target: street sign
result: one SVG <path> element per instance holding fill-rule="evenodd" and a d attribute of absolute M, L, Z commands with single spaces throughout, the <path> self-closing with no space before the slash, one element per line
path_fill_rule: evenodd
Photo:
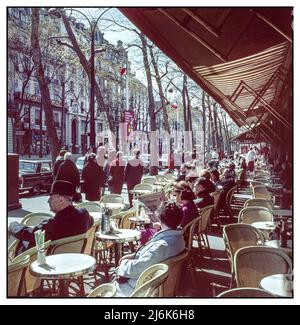
<path fill-rule="evenodd" d="M 134 121 L 134 112 L 132 111 L 125 111 L 124 116 L 125 114 L 125 122 L 128 123 L 130 123 L 133 119 Z"/>

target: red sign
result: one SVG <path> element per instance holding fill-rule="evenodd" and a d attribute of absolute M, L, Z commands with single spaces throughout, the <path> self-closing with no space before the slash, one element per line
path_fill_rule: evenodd
<path fill-rule="evenodd" d="M 134 121 L 134 112 L 132 111 L 125 111 L 124 115 L 125 117 L 125 123 L 130 123 L 133 119 Z"/>
<path fill-rule="evenodd" d="M 129 136 L 129 134 L 133 131 L 134 117 L 134 112 L 132 111 L 125 111 L 124 115 L 125 117 L 125 122 L 127 125 L 127 136 Z"/>

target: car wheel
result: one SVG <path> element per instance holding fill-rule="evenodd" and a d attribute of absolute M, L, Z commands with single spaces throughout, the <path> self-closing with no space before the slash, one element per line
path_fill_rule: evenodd
<path fill-rule="evenodd" d="M 31 191 L 32 194 L 35 195 L 40 195 L 41 191 L 41 185 L 38 184 L 38 185 L 33 186 L 32 190 Z"/>

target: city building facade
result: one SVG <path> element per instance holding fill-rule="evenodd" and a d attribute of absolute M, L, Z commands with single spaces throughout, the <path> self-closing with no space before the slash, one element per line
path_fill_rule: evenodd
<path fill-rule="evenodd" d="M 49 154 L 49 143 L 45 121 L 45 115 L 42 108 L 40 91 L 33 65 L 30 47 L 31 19 L 31 8 L 15 8 L 8 8 L 8 136 L 8 151 L 30 156 L 35 155 L 44 156 Z M 90 82 L 86 73 L 71 49 L 62 45 L 59 53 L 51 53 L 44 58 L 45 66 L 45 73 L 50 83 L 48 83 L 56 131 L 62 145 L 75 154 L 84 154 L 90 142 L 89 136 L 90 132 Z M 111 120 L 117 144 L 123 135 L 120 131 L 120 125 L 125 122 L 125 111 L 134 112 L 127 126 L 126 141 L 131 143 L 136 141 L 135 137 L 129 135 L 131 130 L 149 131 L 149 125 L 147 111 L 148 101 L 146 87 L 136 79 L 130 65 L 126 52 L 121 41 L 115 46 L 111 44 L 104 38 L 104 34 L 97 28 L 95 34 L 95 48 L 100 49 L 95 58 L 95 79 L 100 89 Z M 106 143 L 108 138 L 108 128 L 106 119 L 95 100 L 95 118 L 96 144 Z M 62 21 L 58 18 L 49 17 L 40 15 L 41 23 L 48 19 L 51 36 L 52 41 L 67 35 Z M 89 41 L 89 30 L 83 23 L 74 17 L 70 17 L 70 22 L 79 43 L 88 47 Z"/>

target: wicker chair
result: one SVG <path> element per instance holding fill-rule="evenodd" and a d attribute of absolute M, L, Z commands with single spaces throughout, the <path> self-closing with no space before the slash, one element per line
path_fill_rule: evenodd
<path fill-rule="evenodd" d="M 54 217 L 50 214 L 48 213 L 39 212 L 35 213 L 32 213 L 25 215 L 21 222 L 23 225 L 30 226 L 35 226 L 39 224 L 43 221 L 47 219 Z"/>
<path fill-rule="evenodd" d="M 122 196 L 118 194 L 108 194 L 104 195 L 100 200 L 100 203 L 124 203 L 124 200 Z"/>
<path fill-rule="evenodd" d="M 171 182 L 167 183 L 164 187 L 163 190 L 167 199 L 170 200 L 172 195 L 172 193 L 174 186 L 175 183 Z"/>
<path fill-rule="evenodd" d="M 167 280 L 169 267 L 165 264 L 159 263 L 160 264 L 155 264 L 149 267 L 141 273 L 136 283 L 134 291 L 131 293 L 130 297 L 149 297 L 160 296 L 161 292 L 161 287 L 165 280 Z M 116 288 L 112 283 L 107 283 L 99 286 L 90 293 L 87 297 L 111 297 L 116 296 Z"/>
<path fill-rule="evenodd" d="M 270 178 L 262 177 L 254 177 L 253 181 L 259 182 L 263 184 L 269 184 L 270 182 Z"/>
<path fill-rule="evenodd" d="M 189 254 L 189 253 L 187 249 L 181 253 L 162 262 L 163 263 L 169 266 L 169 275 L 167 279 L 163 284 L 162 289 L 160 296 L 165 297 L 176 297 L 177 294 L 178 296 L 178 289 L 180 284 L 181 274 L 183 263 L 187 258 Z"/>
<path fill-rule="evenodd" d="M 234 270 L 236 278 L 237 287 L 248 287 L 259 288 L 260 283 L 263 278 L 271 275 L 278 274 L 287 274 L 292 272 L 292 262 L 290 258 L 283 252 L 279 249 L 270 247 L 262 246 L 247 246 L 239 249 L 236 253 L 234 257 Z"/>
<path fill-rule="evenodd" d="M 138 184 L 134 186 L 134 190 L 143 190 L 141 191 L 146 190 L 152 191 L 154 190 L 154 186 L 152 184 L 146 183 L 140 183 L 142 184 Z"/>
<path fill-rule="evenodd" d="M 169 269 L 168 265 L 161 263 L 155 264 L 149 267 L 145 270 L 142 273 L 139 277 L 136 283 L 135 290 L 131 293 L 130 297 L 147 297 L 162 296 L 162 285 L 167 278 Z"/>
<path fill-rule="evenodd" d="M 116 294 L 116 287 L 110 283 L 106 283 L 100 285 L 91 292 L 87 297 L 90 298 L 103 298 L 114 297 Z"/>
<path fill-rule="evenodd" d="M 72 236 L 67 237 L 52 241 L 51 246 L 48 253 L 49 255 L 65 253 L 83 253 L 85 250 L 87 239 L 88 233 L 83 233 L 83 234 Z"/>
<path fill-rule="evenodd" d="M 83 253 L 89 255 L 94 256 L 95 238 L 95 233 L 98 229 L 100 225 L 100 220 L 96 220 L 93 225 L 86 233 L 86 237 L 87 239 Z"/>
<path fill-rule="evenodd" d="M 23 255 L 19 260 L 13 263 L 8 266 L 7 280 L 7 284 L 8 296 L 9 297 L 21 296 L 21 292 L 25 285 L 24 281 L 25 279 L 25 274 L 29 265 L 30 265 L 30 256 L 28 255 Z"/>
<path fill-rule="evenodd" d="M 166 176 L 162 175 L 157 175 L 155 176 L 156 182 L 167 182 L 167 180 Z"/>
<path fill-rule="evenodd" d="M 195 232 L 198 227 L 199 227 L 199 223 L 201 222 L 201 216 L 199 216 L 186 225 L 183 229 L 183 233 L 186 244 L 186 250 L 188 251 L 188 255 L 186 259 L 187 268 L 190 273 L 193 285 L 196 285 L 197 283 L 196 269 L 192 252 L 193 242 L 194 236 L 196 235 Z"/>
<path fill-rule="evenodd" d="M 219 214 L 220 205 L 222 193 L 222 191 L 217 191 L 209 194 L 214 198 L 214 204 L 213 213 L 212 217 L 210 221 L 209 227 L 211 227 L 211 225 L 214 221 L 216 223 L 218 227 L 220 227 Z"/>
<path fill-rule="evenodd" d="M 251 224 L 255 222 L 273 221 L 273 215 L 271 211 L 267 208 L 255 206 L 249 206 L 251 207 L 244 208 L 239 212 L 238 219 L 238 223 L 244 223 Z"/>
<path fill-rule="evenodd" d="M 156 179 L 154 175 L 153 177 L 146 177 L 142 178 L 142 179 L 141 183 L 144 184 L 149 184 L 154 185 L 156 183 Z"/>
<path fill-rule="evenodd" d="M 245 208 L 254 206 L 263 207 L 267 208 L 272 211 L 274 208 L 273 202 L 269 200 L 262 198 L 253 198 L 255 199 L 250 199 L 245 202 L 244 207 Z"/>
<path fill-rule="evenodd" d="M 255 187 L 254 185 L 252 189 L 254 198 L 264 198 L 268 200 L 271 200 L 272 198 L 271 194 L 268 191 L 265 185 L 256 185 Z"/>
<path fill-rule="evenodd" d="M 231 279 L 230 288 L 233 286 L 235 277 L 234 273 L 234 269 L 233 262 L 234 256 L 238 249 L 242 248 L 242 247 L 258 245 L 263 245 L 265 241 L 264 238 L 258 230 L 254 227 L 248 224 L 237 223 L 233 224 L 227 225 L 223 227 L 223 237 L 225 245 L 226 252 L 228 256 L 231 266 L 231 275 L 232 275 Z"/>
<path fill-rule="evenodd" d="M 258 181 L 251 181 L 250 183 L 250 187 L 252 190 L 253 192 L 253 187 L 256 186 L 260 186 L 260 185 L 264 186 L 264 184 L 262 182 Z"/>
<path fill-rule="evenodd" d="M 201 256 L 202 256 L 202 249 L 204 245 L 208 250 L 210 256 L 211 256 L 211 252 L 208 238 L 207 234 L 208 224 L 209 226 L 211 216 L 212 216 L 214 205 L 209 205 L 199 210 L 199 213 L 201 218 L 199 224 L 198 222 L 198 227 L 196 227 L 195 233 L 194 237 L 197 241 Z"/>
<path fill-rule="evenodd" d="M 228 290 L 221 293 L 216 297 L 218 298 L 275 298 L 275 296 L 268 292 L 264 290 L 257 288 L 248 288 L 244 287 L 246 288 L 237 288 Z"/>
<path fill-rule="evenodd" d="M 84 208 L 89 212 L 99 212 L 103 211 L 100 209 L 102 209 L 100 204 L 98 203 L 100 202 L 84 202 L 79 204 L 75 207 L 80 208 Z"/>
<path fill-rule="evenodd" d="M 173 181 L 171 182 L 176 181 L 177 177 L 173 174 L 172 173 L 168 173 L 164 175 L 168 181 Z"/>
<path fill-rule="evenodd" d="M 231 205 L 234 197 L 234 193 L 235 193 L 238 187 L 237 184 L 230 189 L 228 191 L 226 194 L 226 211 L 223 211 L 223 213 L 226 213 L 229 217 L 230 222 L 232 219 L 233 221 L 233 210 Z"/>
<path fill-rule="evenodd" d="M 52 215 L 48 213 L 39 212 L 37 213 L 30 213 L 24 216 L 22 220 L 21 219 L 21 224 L 31 227 L 35 226 L 39 224 L 43 221 L 47 219 L 52 218 Z M 15 258 L 16 254 L 16 249 L 19 242 L 18 238 L 17 240 L 16 238 L 10 245 L 8 248 L 8 261 L 11 262 Z"/>
<path fill-rule="evenodd" d="M 27 268 L 25 272 L 24 279 L 24 284 L 20 290 L 20 295 L 25 296 L 23 295 L 28 295 L 32 293 L 39 288 L 40 288 L 41 284 L 41 279 L 31 274 L 28 268 Z M 36 260 L 37 258 L 37 250 L 36 246 L 33 247 L 20 254 L 16 257 L 13 259 L 12 264 L 16 263 L 20 263 L 24 260 L 25 256 L 29 256 L 30 262 L 29 261 L 30 264 Z M 51 243 L 50 239 L 49 241 L 45 242 L 44 245 L 45 254 L 47 254 L 49 248 Z"/>

